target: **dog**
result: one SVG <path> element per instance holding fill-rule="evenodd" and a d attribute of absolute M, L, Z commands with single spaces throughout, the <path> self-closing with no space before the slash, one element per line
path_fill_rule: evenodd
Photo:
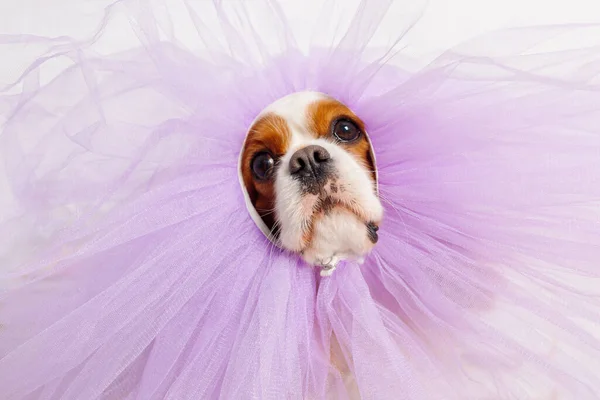
<path fill-rule="evenodd" d="M 300 255 L 310 265 L 320 267 L 322 276 L 331 275 L 340 260 L 355 260 L 361 263 L 378 241 L 378 230 L 383 217 L 383 208 L 377 192 L 377 176 L 374 153 L 363 121 L 346 106 L 337 100 L 319 92 L 297 92 L 275 101 L 261 112 L 250 127 L 240 155 L 239 172 L 249 210 L 264 233 L 281 248 Z"/>

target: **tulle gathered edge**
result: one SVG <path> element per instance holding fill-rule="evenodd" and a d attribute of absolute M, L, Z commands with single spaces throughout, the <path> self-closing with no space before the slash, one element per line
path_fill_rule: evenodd
<path fill-rule="evenodd" d="M 1 347 L 0 374 L 9 378 L 0 391 L 7 398 L 175 398 L 295 398 L 350 397 L 357 392 L 364 398 L 523 398 L 530 385 L 557 385 L 557 397 L 591 399 L 600 392 L 593 372 L 578 361 L 599 354 L 599 340 L 577 322 L 599 323 L 595 288 L 563 281 L 561 274 L 582 274 L 587 279 L 598 280 L 597 222 L 592 212 L 572 205 L 599 201 L 598 136 L 592 125 L 600 120 L 591 100 L 597 100 L 597 47 L 514 57 L 562 31 L 596 27 L 557 27 L 500 34 L 522 38 L 505 49 L 495 48 L 495 57 L 464 56 L 460 48 L 446 53 L 414 76 L 385 64 L 393 49 L 383 49 L 365 63 L 369 42 L 392 1 L 362 1 L 344 37 L 334 46 L 301 56 L 284 21 L 277 25 L 286 52 L 257 59 L 244 44 L 253 41 L 262 49 L 260 39 L 235 27 L 222 1 L 213 5 L 225 32 L 226 48 L 206 35 L 206 58 L 198 62 L 179 46 L 159 40 L 159 25 L 148 8 L 122 1 L 109 7 L 101 28 L 122 5 L 135 13 L 134 26 L 145 49 L 98 57 L 77 51 L 95 42 L 73 43 L 65 39 L 25 38 L 48 47 L 21 79 L 22 93 L 1 97 L 10 110 L 2 137 L 6 167 L 19 208 L 0 227 L 2 238 L 47 223 L 54 231 L 49 244 L 0 275 L 8 317 L 26 341 L 11 336 Z M 320 280 L 296 260 L 270 247 L 247 219 L 235 177 L 236 157 L 248 122 L 270 101 L 301 88 L 318 88 L 354 106 L 371 123 L 373 143 L 380 150 L 381 192 L 388 214 L 382 241 L 364 268 L 347 265 L 332 280 Z M 162 96 L 157 102 L 166 109 L 141 124 L 149 109 L 131 117 L 138 140 L 118 148 L 102 148 L 102 126 L 80 127 L 74 117 L 128 91 L 150 86 Z M 70 81 L 89 91 L 73 104 L 60 104 L 53 112 L 72 110 L 48 128 L 34 104 L 47 105 Z M 36 72 L 45 59 L 59 54 L 74 58 L 78 64 L 43 87 Z M 477 140 L 477 132 L 457 133 L 469 123 L 482 129 L 493 114 L 490 107 L 519 116 L 518 121 L 495 119 L 494 132 L 507 132 L 510 142 L 496 135 Z M 41 131 L 31 147 L 14 138 L 28 112 L 38 117 Z M 48 315 L 36 317 L 37 291 L 50 280 L 66 298 L 38 297 L 48 303 Z M 526 197 L 512 201 L 500 192 L 527 188 L 509 181 L 518 171 L 526 178 L 539 177 Z M 72 183 L 60 171 L 88 163 L 105 166 L 106 177 L 82 174 Z M 75 201 L 75 222 L 52 226 L 56 217 L 48 212 L 70 199 Z M 423 147 L 435 138 L 436 116 L 463 142 L 442 138 L 440 146 Z M 410 134 L 403 138 L 385 133 L 391 126 L 428 127 L 423 139 Z M 224 71 L 214 82 L 191 84 L 181 75 L 193 72 Z M 42 151 L 60 148 L 63 132 L 78 151 L 58 154 L 49 166 Z M 548 141 L 535 153 L 537 137 L 530 142 L 513 133 L 530 126 Z M 230 87 L 211 104 L 193 102 L 195 93 Z M 490 160 L 473 159 L 480 171 L 462 173 L 460 161 L 476 155 L 479 148 Z M 223 129 L 222 138 L 209 131 L 201 142 L 193 136 L 206 122 Z M 558 336 L 554 359 L 542 355 L 547 333 Z M 116 114 L 100 109 L 82 116 L 105 124 Z M 211 115 L 228 103 L 237 118 L 231 122 Z M 545 154 L 552 154 L 564 163 L 547 163 L 554 176 L 540 175 Z M 563 59 L 577 60 L 583 65 L 573 80 L 573 69 L 557 69 Z M 275 2 L 263 2 L 275 22 L 286 18 Z M 192 6 L 185 2 L 200 33 L 211 33 Z M 272 82 L 270 88 L 255 99 L 242 92 Z M 43 354 L 63 357 L 31 368 L 31 361 Z M 467 191 L 460 177 L 473 179 L 485 192 Z M 521 322 L 517 332 L 504 332 L 502 322 Z M 456 188 L 437 178 L 436 172 L 457 179 Z M 332 367 L 330 349 L 337 346 L 342 357 Z M 438 185 L 445 197 L 433 196 L 428 180 Z M 495 305 L 503 314 L 490 319 L 485 312 Z M 498 179 L 498 192 L 484 182 L 487 176 Z M 509 378 L 508 371 L 521 368 L 522 376 Z M 102 163 L 103 159 L 124 157 L 121 163 Z M 509 151 L 514 144 L 523 146 L 524 154 Z M 443 155 L 446 164 L 438 167 L 435 155 Z M 510 101 L 523 105 L 521 111 L 510 108 Z M 545 190 L 548 204 L 534 190 Z M 585 166 L 593 169 L 584 174 L 574 174 Z M 540 120 L 539 111 L 555 111 Z M 243 16 L 248 3 L 237 3 Z M 69 279 L 86 289 L 81 294 Z M 555 97 L 567 93 L 573 102 Z M 156 265 L 173 267 L 167 274 Z M 98 72 L 112 72 L 104 81 Z M 181 142 L 168 146 L 174 135 Z M 532 162 L 517 164 L 526 155 Z M 396 87 L 382 84 L 392 78 Z M 424 158 L 412 160 L 411 151 Z M 430 111 L 436 105 L 441 117 Z"/>

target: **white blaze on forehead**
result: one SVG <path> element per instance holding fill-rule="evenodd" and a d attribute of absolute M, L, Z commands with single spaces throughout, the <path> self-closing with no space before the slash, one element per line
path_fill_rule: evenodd
<path fill-rule="evenodd" d="M 306 91 L 290 94 L 276 101 L 263 110 L 259 116 L 259 119 L 263 114 L 273 113 L 282 117 L 291 125 L 304 126 L 307 121 L 307 107 L 317 101 L 328 98 L 323 93 Z"/>
<path fill-rule="evenodd" d="M 289 159 L 294 151 L 311 144 L 314 139 L 309 131 L 308 110 L 309 106 L 320 100 L 326 99 L 328 97 L 322 93 L 308 91 L 290 94 L 276 101 L 268 106 L 260 115 L 271 113 L 286 119 L 291 135 L 290 145 L 286 152 L 286 157 L 282 161 Z"/>

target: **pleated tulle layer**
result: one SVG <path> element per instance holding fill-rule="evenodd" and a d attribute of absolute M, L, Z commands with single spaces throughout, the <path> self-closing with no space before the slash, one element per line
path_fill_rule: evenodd
<path fill-rule="evenodd" d="M 399 21 L 387 47 L 371 44 L 381 20 L 388 16 L 389 1 L 362 1 L 352 13 L 332 14 L 328 3 L 314 21 L 336 18 L 344 29 L 340 40 L 305 47 L 277 3 L 268 1 L 181 3 L 197 31 L 198 48 L 187 48 L 173 36 L 167 10 L 150 3 L 121 1 L 109 7 L 99 34 L 86 41 L 65 37 L 0 36 L 0 42 L 18 52 L 37 51 L 36 61 L 0 93 L 2 170 L 9 189 L 3 197 L 0 231 L 0 399 L 8 399 L 368 399 L 596 399 L 600 397 L 598 324 L 600 317 L 600 119 L 600 48 L 541 49 L 548 38 L 585 30 L 597 35 L 596 27 L 554 27 L 506 31 L 480 38 L 446 53 L 415 73 L 391 61 L 412 20 Z M 323 91 L 347 104 L 366 122 L 377 155 L 381 195 L 386 212 L 378 244 L 363 266 L 345 263 L 329 279 L 269 244 L 248 216 L 237 178 L 237 158 L 248 126 L 262 108 L 280 97 L 301 90 Z M 128 17 L 139 46 L 118 53 L 102 54 L 94 48 L 114 18 Z M 67 59 L 70 65 L 49 82 L 41 80 L 44 66 L 55 59 Z"/>

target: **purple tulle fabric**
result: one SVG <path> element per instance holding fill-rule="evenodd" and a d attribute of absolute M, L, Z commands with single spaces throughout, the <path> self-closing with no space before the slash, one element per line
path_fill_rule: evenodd
<path fill-rule="evenodd" d="M 121 1 L 109 7 L 100 32 L 87 42 L 66 37 L 0 36 L 1 45 L 38 52 L 35 62 L 0 93 L 2 171 L 9 188 L 0 222 L 0 399 L 119 399 L 365 399 L 466 400 L 547 398 L 584 400 L 600 398 L 598 323 L 600 319 L 600 53 L 598 47 L 536 50 L 548 38 L 593 27 L 554 27 L 510 30 L 483 37 L 447 52 L 415 73 L 390 62 L 411 21 L 399 21 L 387 48 L 370 43 L 391 2 L 366 0 L 348 17 L 340 40 L 303 46 L 290 26 L 294 23 L 275 1 L 216 1 L 202 4 L 213 13 L 201 13 L 193 2 L 183 2 L 198 34 L 199 49 L 189 49 L 170 35 L 165 10 L 150 3 Z M 378 158 L 381 197 L 387 211 L 377 246 L 362 266 L 346 262 L 329 278 L 271 245 L 247 214 L 237 176 L 237 158 L 248 126 L 263 108 L 280 97 L 302 90 L 322 91 L 346 103 L 365 121 Z M 112 18 L 128 17 L 140 45 L 118 53 L 102 54 L 93 50 Z M 40 84 L 40 70 L 49 60 L 67 58 L 72 64 L 48 83 Z M 326 6 L 317 20 L 335 19 Z"/>

